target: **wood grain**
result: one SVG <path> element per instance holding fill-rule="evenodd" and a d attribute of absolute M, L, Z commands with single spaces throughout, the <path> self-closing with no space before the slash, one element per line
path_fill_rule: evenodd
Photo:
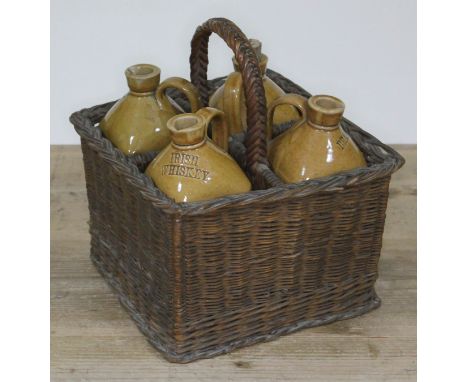
<path fill-rule="evenodd" d="M 361 317 L 316 328 L 307 329 L 272 342 L 248 347 L 214 359 L 197 361 L 186 365 L 172 364 L 164 360 L 161 355 L 148 344 L 89 261 L 88 213 L 84 175 L 79 146 L 51 146 L 51 377 L 53 381 L 416 381 L 416 146 L 395 146 L 408 162 L 392 179 L 377 291 L 383 302 L 379 309 Z"/>

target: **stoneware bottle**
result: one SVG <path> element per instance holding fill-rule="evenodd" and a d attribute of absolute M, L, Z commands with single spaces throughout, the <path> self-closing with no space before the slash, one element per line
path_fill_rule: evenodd
<path fill-rule="evenodd" d="M 251 183 L 233 158 L 226 152 L 228 148 L 228 130 L 224 113 L 216 109 L 207 107 L 199 110 L 195 113 L 183 114 L 172 117 L 167 124 L 171 134 L 172 141 L 149 165 L 145 173 L 151 177 L 156 186 L 168 196 L 178 202 L 191 202 L 211 199 L 228 195 L 244 193 L 251 190 Z M 212 141 L 207 135 L 207 128 L 212 121 Z"/>
<path fill-rule="evenodd" d="M 146 64 L 137 64 L 126 69 L 125 74 L 130 91 L 111 108 L 101 122 L 100 127 L 107 138 L 126 155 L 130 155 L 152 151 L 158 151 L 164 148 L 170 141 L 170 134 L 167 128 L 167 121 L 177 113 L 183 112 L 164 94 L 167 88 L 176 88 L 183 92 L 187 97 L 194 112 L 199 109 L 200 103 L 197 90 L 189 81 L 176 77 L 168 78 L 160 84 L 160 69 L 154 65 Z"/>
<path fill-rule="evenodd" d="M 209 101 L 210 106 L 221 110 L 225 112 L 229 128 L 229 133 L 233 134 L 241 132 L 247 128 L 245 100 L 242 77 L 237 62 L 233 56 L 233 63 L 235 71 L 228 76 L 224 84 L 214 92 Z M 268 59 L 266 55 L 261 53 L 261 42 L 254 39 L 249 39 L 250 43 L 258 58 L 260 68 L 263 78 L 267 107 L 276 99 L 285 94 L 282 89 L 266 76 L 266 70 Z M 286 105 L 282 105 L 278 109 L 274 117 L 274 123 L 279 124 L 293 120 L 297 120 L 299 116 L 297 112 L 293 107 Z"/>
<path fill-rule="evenodd" d="M 293 105 L 300 112 L 302 119 L 297 122 L 290 128 L 269 143 L 268 158 L 272 166 L 273 171 L 286 183 L 293 183 L 326 176 L 360 167 L 366 167 L 366 162 L 364 156 L 349 136 L 342 130 L 340 123 L 345 107 L 344 103 L 336 97 L 325 95 L 316 95 L 307 99 L 301 96 L 293 94 L 288 94 L 272 102 L 268 110 L 267 138 L 271 137 L 273 115 L 276 107 L 284 104 Z"/>

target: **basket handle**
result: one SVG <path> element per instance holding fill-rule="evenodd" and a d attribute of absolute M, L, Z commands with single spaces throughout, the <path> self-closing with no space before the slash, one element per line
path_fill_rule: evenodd
<path fill-rule="evenodd" d="M 203 106 L 208 105 L 209 90 L 207 76 L 208 54 L 208 43 L 210 35 L 214 32 L 221 37 L 232 50 L 242 75 L 244 92 L 246 101 L 247 117 L 247 130 L 245 139 L 246 153 L 246 162 L 247 170 L 253 174 L 257 173 L 257 164 L 267 164 L 265 131 L 266 127 L 266 102 L 261 73 L 257 57 L 244 33 L 230 20 L 223 18 L 211 18 L 197 28 L 191 42 L 190 64 L 191 68 L 191 81 L 198 89 Z"/>

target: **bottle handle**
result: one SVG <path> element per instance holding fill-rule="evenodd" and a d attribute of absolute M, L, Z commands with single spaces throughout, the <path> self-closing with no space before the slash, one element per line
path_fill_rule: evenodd
<path fill-rule="evenodd" d="M 300 95 L 294 94 L 285 94 L 272 102 L 268 108 L 267 113 L 267 118 L 266 135 L 267 141 L 272 139 L 272 133 L 273 119 L 275 108 L 278 106 L 286 104 L 295 107 L 299 113 L 301 117 L 301 121 L 306 119 L 306 110 L 307 98 Z"/>
<path fill-rule="evenodd" d="M 179 90 L 186 96 L 189 101 L 191 108 L 191 112 L 195 113 L 201 106 L 199 95 L 197 88 L 191 83 L 183 78 L 177 77 L 169 77 L 159 85 L 156 91 L 155 97 L 160 107 L 163 108 L 169 104 L 170 104 L 167 97 L 166 92 L 167 88 L 174 88 Z"/>
<path fill-rule="evenodd" d="M 238 72 L 232 72 L 227 78 L 224 84 L 224 88 L 222 96 L 223 98 L 223 107 L 229 128 L 229 135 L 239 133 L 244 131 L 243 123 L 241 113 L 241 108 L 244 106 L 242 102 L 242 75 Z"/>
<path fill-rule="evenodd" d="M 205 134 L 207 134 L 208 127 L 211 121 L 213 122 L 212 127 L 212 139 L 216 145 L 223 149 L 224 151 L 228 152 L 228 144 L 229 130 L 225 113 L 217 109 L 210 107 L 205 107 L 198 110 L 195 114 L 199 116 L 204 119 L 205 123 Z"/>

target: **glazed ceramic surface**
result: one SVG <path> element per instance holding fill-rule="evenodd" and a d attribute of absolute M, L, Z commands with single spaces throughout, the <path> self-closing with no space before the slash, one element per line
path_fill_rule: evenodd
<path fill-rule="evenodd" d="M 244 94 L 242 77 L 236 61 L 233 57 L 233 62 L 235 71 L 228 76 L 225 83 L 219 88 L 215 92 L 210 99 L 209 106 L 225 111 L 230 134 L 241 132 L 247 128 L 245 99 Z M 261 43 L 257 40 L 251 38 L 250 43 L 255 52 L 256 52 L 263 78 L 263 82 L 267 106 L 279 97 L 285 94 L 280 87 L 265 75 L 268 59 L 266 55 L 261 53 Z M 283 105 L 278 107 L 274 117 L 274 123 L 279 124 L 293 120 L 297 120 L 299 116 L 295 108 L 288 105 Z"/>
<path fill-rule="evenodd" d="M 270 138 L 274 111 L 276 107 L 284 104 L 293 105 L 300 112 L 302 119 L 297 122 L 289 129 L 270 142 L 268 156 L 274 172 L 286 183 L 294 183 L 309 179 L 322 177 L 359 167 L 366 167 L 366 162 L 364 156 L 349 136 L 342 130 L 340 123 L 344 110 L 344 103 L 335 97 L 323 95 L 314 96 L 307 99 L 299 95 L 289 94 L 278 99 L 271 104 L 268 110 L 268 127 L 267 136 Z"/>
<path fill-rule="evenodd" d="M 211 108 L 204 108 L 195 113 L 188 113 L 175 116 L 168 121 L 168 125 L 172 138 L 171 143 L 151 162 L 145 173 L 151 177 L 156 186 L 168 196 L 178 202 L 191 202 L 211 199 L 223 196 L 247 192 L 251 190 L 250 182 L 239 166 L 227 152 L 228 144 L 228 130 L 223 111 Z M 212 121 L 213 142 L 207 135 L 208 124 Z"/>
<path fill-rule="evenodd" d="M 160 84 L 160 68 L 147 64 L 140 64 L 129 67 L 125 72 L 130 91 L 110 109 L 99 125 L 108 139 L 112 141 L 114 145 L 127 155 L 162 150 L 170 141 L 170 134 L 167 128 L 167 121 L 176 114 L 182 111 L 164 94 L 167 88 L 176 88 L 182 91 L 190 101 L 192 111 L 198 110 L 200 106 L 199 98 L 197 90 L 189 81 L 176 77 L 169 78 Z"/>

